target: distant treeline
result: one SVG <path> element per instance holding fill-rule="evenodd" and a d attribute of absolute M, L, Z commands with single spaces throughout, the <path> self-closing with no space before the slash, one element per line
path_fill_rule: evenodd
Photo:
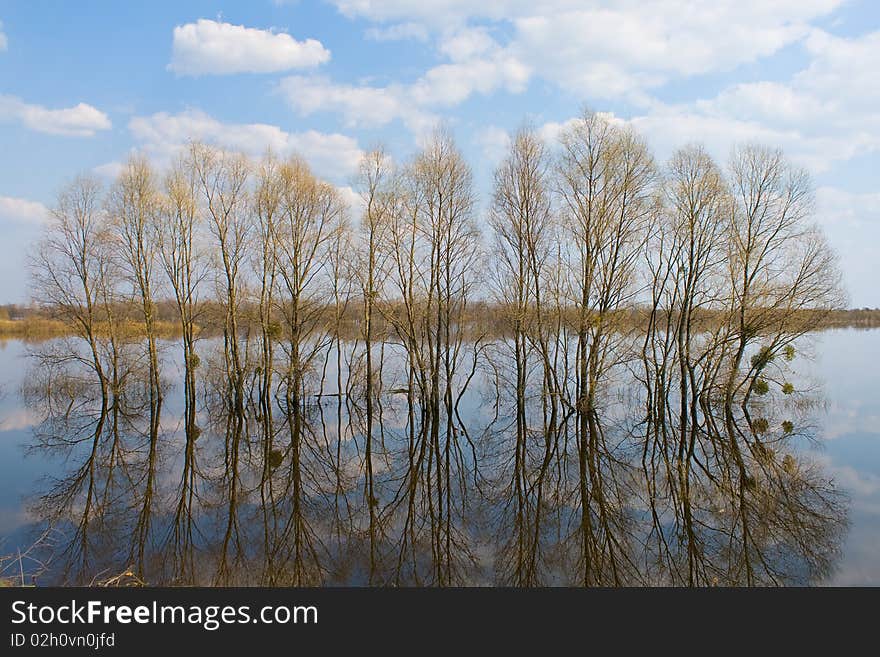
<path fill-rule="evenodd" d="M 75 331 L 62 319 L 66 312 L 62 309 L 35 305 L 3 304 L 0 308 L 0 337 L 35 341 L 70 335 Z M 496 303 L 475 302 L 464 320 L 464 327 L 475 336 L 501 337 L 512 334 L 515 329 L 509 308 Z M 802 311 L 804 321 L 817 319 L 816 330 L 843 328 L 880 328 L 880 308 L 864 308 L 840 310 Z M 180 331 L 176 305 L 171 301 L 156 302 L 156 327 L 164 338 L 179 337 Z M 203 302 L 199 330 L 203 338 L 221 334 L 223 330 L 223 308 L 215 302 Z M 335 332 L 341 339 L 355 339 L 359 336 L 360 304 L 355 303 L 344 311 Z M 633 328 L 647 326 L 650 309 L 644 306 L 614 311 L 615 320 Z M 146 332 L 138 307 L 131 305 L 117 305 L 116 317 L 127 317 L 126 332 L 133 337 Z M 721 313 L 703 310 L 696 313 L 692 320 L 694 326 L 705 329 L 716 327 L 723 319 Z M 246 320 L 240 328 L 244 332 L 259 332 L 259 309 L 255 305 L 249 313 L 245 306 L 242 316 Z M 577 325 L 578 309 L 571 308 L 563 313 L 563 323 L 571 328 Z M 376 331 L 387 336 L 393 332 L 393 325 L 379 317 Z M 329 319 L 335 315 L 336 309 L 329 305 L 323 310 Z M 402 306 L 392 314 L 405 312 Z"/>

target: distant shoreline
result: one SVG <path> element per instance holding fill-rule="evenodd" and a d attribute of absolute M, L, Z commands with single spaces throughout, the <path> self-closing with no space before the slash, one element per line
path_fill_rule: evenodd
<path fill-rule="evenodd" d="M 0 306 L 0 339 L 19 339 L 27 341 L 40 341 L 61 337 L 77 335 L 76 329 L 58 317 L 62 314 L 47 308 L 19 307 Z M 817 327 L 817 331 L 841 328 L 858 328 L 865 329 L 880 328 L 880 309 L 822 310 L 823 317 Z M 496 305 L 475 304 L 471 311 L 469 321 L 474 331 L 483 335 L 504 336 L 508 331 L 508 317 L 505 308 Z M 202 312 L 203 320 L 200 324 L 198 333 L 205 337 L 222 334 L 223 327 L 219 309 L 212 304 L 206 304 Z M 146 334 L 143 323 L 131 318 L 117 322 L 117 329 L 123 337 L 133 337 Z M 168 338 L 180 335 L 180 325 L 171 319 L 161 318 L 162 313 L 160 308 L 160 318 L 154 327 L 158 336 Z M 350 317 L 343 317 L 340 333 L 343 338 L 350 333 L 353 338 L 357 335 L 358 318 L 353 312 Z M 628 314 L 630 320 L 627 324 L 633 327 L 640 323 L 641 316 L 647 312 L 639 307 L 627 310 L 618 310 L 616 314 Z M 715 319 L 707 312 L 695 322 L 699 326 L 713 325 Z M 249 326 L 246 322 L 242 329 L 246 333 Z"/>

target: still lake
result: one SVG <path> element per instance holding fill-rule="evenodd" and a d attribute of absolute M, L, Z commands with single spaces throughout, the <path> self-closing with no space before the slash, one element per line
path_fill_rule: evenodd
<path fill-rule="evenodd" d="M 361 449 L 354 441 L 339 440 L 338 397 L 320 403 L 318 429 L 311 429 L 303 485 L 310 488 L 309 509 L 287 507 L 290 485 L 260 479 L 259 467 L 241 466 L 241 474 L 227 477 L 231 460 L 227 437 L 225 454 L 221 427 L 199 442 L 200 457 L 187 465 L 178 440 L 183 409 L 179 391 L 171 387 L 163 411 L 162 428 L 176 448 L 162 451 L 145 466 L 143 440 L 132 439 L 107 447 L 99 462 L 88 459 L 88 442 L 64 449 L 35 448 L 45 433 L 45 412 L 22 395 L 26 377 L 34 375 L 25 342 L 0 341 L 0 557 L 24 553 L 40 537 L 43 542 L 31 553 L 44 567 L 37 583 L 88 583 L 122 571 L 140 559 L 151 583 L 274 583 L 265 564 L 310 562 L 317 575 L 295 579 L 300 583 L 368 583 L 364 555 L 370 551 L 363 511 L 350 510 L 365 486 L 357 471 Z M 835 507 L 845 519 L 830 561 L 818 577 L 772 579 L 772 583 L 809 583 L 839 585 L 880 585 L 880 379 L 880 330 L 838 329 L 811 335 L 810 357 L 796 360 L 801 381 L 809 382 L 819 403 L 809 411 L 810 435 L 795 441 L 802 468 L 816 469 L 840 497 Z M 492 583 L 501 563 L 514 557 L 494 555 L 507 545 L 506 530 L 493 525 L 493 514 L 502 502 L 469 505 L 448 496 L 469 518 L 459 534 L 446 529 L 417 547 L 428 555 L 443 541 L 473 542 L 459 568 L 470 573 L 465 582 Z M 384 538 L 376 549 L 390 570 L 411 550 L 414 575 L 401 583 L 421 583 L 416 545 L 393 538 L 413 530 L 404 511 L 377 522 Z M 375 468 L 379 483 L 374 506 L 388 508 L 399 482 L 390 459 L 377 458 Z M 462 401 L 462 413 L 478 435 L 492 417 L 485 395 L 476 390 Z M 760 557 L 795 563 L 786 572 L 799 573 L 813 546 L 782 545 L 765 551 Z M 383 416 L 382 441 L 390 452 L 406 418 L 390 408 Z M 190 493 L 197 501 L 185 509 L 188 522 L 181 521 L 181 472 L 192 466 Z M 707 547 L 703 540 L 704 559 L 730 559 L 729 550 Z M 636 526 L 644 507 L 614 527 L 621 532 Z M 18 560 L 5 559 L 0 577 L 18 576 Z M 242 447 L 241 462 L 261 463 L 256 447 Z M 421 527 L 433 526 L 435 509 L 429 503 L 425 516 L 412 521 Z M 147 475 L 157 498 L 148 511 L 143 499 Z M 544 575 L 542 583 L 569 584 L 564 571 Z M 332 537 L 341 530 L 328 517 L 346 518 L 349 538 Z M 198 421 L 209 432 L 215 420 L 205 404 Z M 88 488 L 87 527 L 77 526 Z M 794 539 L 808 542 L 824 533 L 809 531 Z M 465 471 L 471 462 L 466 449 L 457 463 Z M 471 487 L 474 498 L 489 483 L 480 480 Z M 143 535 L 139 554 L 130 538 L 139 532 Z M 651 571 L 652 564 L 634 563 L 634 572 Z M 48 517 L 56 517 L 51 534 L 43 536 Z M 559 526 L 571 524 L 565 512 L 556 513 Z M 53 505 L 66 508 L 62 522 L 54 514 Z M 338 494 L 342 476 L 348 481 L 345 495 Z M 552 560 L 551 539 L 542 550 Z M 654 582 L 648 574 L 635 583 Z M 144 528 L 143 515 L 153 519 Z M 337 494 L 330 490 L 335 477 Z M 662 516 L 656 525 L 668 525 Z"/>

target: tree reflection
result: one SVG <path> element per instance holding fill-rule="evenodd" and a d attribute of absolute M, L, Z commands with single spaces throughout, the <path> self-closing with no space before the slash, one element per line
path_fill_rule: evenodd
<path fill-rule="evenodd" d="M 806 584 L 824 579 L 833 569 L 846 525 L 846 501 L 821 469 L 796 448 L 808 433 L 814 405 L 762 400 L 727 412 L 722 398 L 698 395 L 696 408 L 686 405 L 687 429 L 682 443 L 680 404 L 674 394 L 646 399 L 643 385 L 619 385 L 597 397 L 591 421 L 597 440 L 582 444 L 573 393 L 565 390 L 558 421 L 549 424 L 540 358 L 524 389 L 517 385 L 515 353 L 499 343 L 482 357 L 459 416 L 478 438 L 473 453 L 454 457 L 461 474 L 473 480 L 448 498 L 457 508 L 455 531 L 449 532 L 447 506 L 428 492 L 437 486 L 436 453 L 419 421 L 431 409 L 397 390 L 383 393 L 375 410 L 373 530 L 363 494 L 365 478 L 363 416 L 354 369 L 345 369 L 343 395 L 319 396 L 324 375 L 316 371 L 302 379 L 297 412 L 292 411 L 284 382 L 277 386 L 267 413 L 261 376 L 251 368 L 242 411 L 230 402 L 221 343 L 208 342 L 199 402 L 203 426 L 197 434 L 166 416 L 158 441 L 151 440 L 150 375 L 137 341 L 106 343 L 110 384 L 106 407 L 93 368 L 64 339 L 39 346 L 24 393 L 27 404 L 41 415 L 30 449 L 65 457 L 67 474 L 51 481 L 33 506 L 41 519 L 65 538 L 55 552 L 56 581 L 78 585 L 129 569 L 149 583 L 241 585 L 399 584 L 490 583 L 518 585 L 767 585 Z M 166 388 L 166 415 L 183 408 L 184 385 Z M 406 360 L 385 354 L 382 369 L 390 377 Z M 357 351 L 343 345 L 343 364 Z M 573 381 L 561 363 L 558 380 Z M 646 421 L 642 408 L 657 409 Z"/>

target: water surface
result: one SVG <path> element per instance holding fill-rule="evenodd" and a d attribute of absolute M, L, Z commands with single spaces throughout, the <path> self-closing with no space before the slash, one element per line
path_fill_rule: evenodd
<path fill-rule="evenodd" d="M 880 373 L 880 330 L 843 329 L 816 334 L 794 364 L 802 400 L 755 412 L 743 434 L 755 436 L 750 461 L 775 463 L 738 477 L 721 436 L 697 443 L 686 494 L 648 485 L 675 469 L 664 455 L 641 453 L 637 410 L 616 415 L 609 401 L 602 443 L 588 454 L 596 463 L 587 531 L 578 506 L 572 433 L 566 429 L 541 470 L 544 441 L 537 427 L 541 394 L 533 394 L 522 456 L 515 445 L 513 407 L 497 371 L 483 365 L 457 407 L 463 436 L 450 427 L 447 455 L 419 455 L 405 387 L 389 350 L 372 455 L 372 499 L 366 493 L 363 404 L 336 389 L 335 355 L 330 354 L 309 399 L 297 439 L 283 398 L 275 398 L 269 422 L 256 404 L 234 418 L 220 400 L 223 378 L 210 373 L 210 340 L 199 347 L 207 359 L 199 384 L 198 435 L 184 436 L 184 409 L 175 344 L 165 344 L 162 369 L 167 385 L 158 443 L 151 446 L 134 363 L 123 412 L 106 414 L 98 440 L 91 439 L 98 411 L 89 382 L 67 377 L 64 391 L 34 365 L 34 346 L 7 340 L 0 350 L 0 555 L 26 554 L 22 565 L 42 583 L 88 583 L 131 569 L 149 583 L 253 584 L 377 584 L 492 583 L 578 584 L 581 572 L 592 567 L 595 583 L 651 584 L 696 582 L 711 583 L 880 585 Z M 626 397 L 626 376 L 608 399 Z M 6 559 L 4 577 L 19 567 Z M 443 463 L 446 473 L 431 469 L 431 463 Z"/>

